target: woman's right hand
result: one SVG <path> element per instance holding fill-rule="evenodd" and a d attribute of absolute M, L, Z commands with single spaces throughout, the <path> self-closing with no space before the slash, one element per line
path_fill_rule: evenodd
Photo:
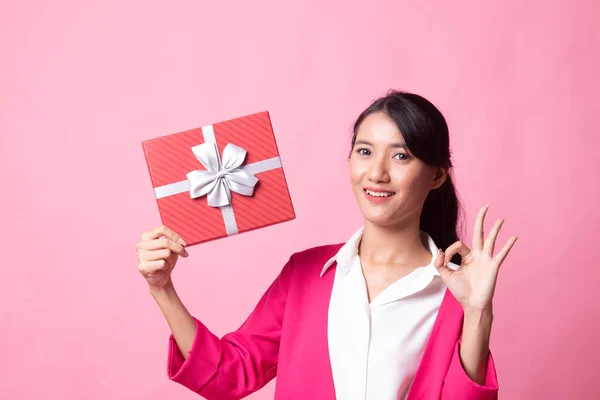
<path fill-rule="evenodd" d="M 185 257 L 189 256 L 184 247 L 188 244 L 175 232 L 163 225 L 142 234 L 141 241 L 136 246 L 139 261 L 138 266 L 139 271 L 147 281 L 151 291 L 159 291 L 168 288 L 172 286 L 171 273 L 175 266 L 179 256 Z"/>

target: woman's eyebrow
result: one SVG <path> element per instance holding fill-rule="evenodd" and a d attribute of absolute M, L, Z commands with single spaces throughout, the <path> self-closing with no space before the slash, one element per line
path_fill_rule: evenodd
<path fill-rule="evenodd" d="M 394 143 L 390 144 L 391 147 L 408 149 L 407 148 L 407 145 L 404 143 Z M 360 144 L 362 144 L 372 146 L 374 145 L 370 142 L 365 140 L 357 140 L 355 143 L 355 145 Z"/>

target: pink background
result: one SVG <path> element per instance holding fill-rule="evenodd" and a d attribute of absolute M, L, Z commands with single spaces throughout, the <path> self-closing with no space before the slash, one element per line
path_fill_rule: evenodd
<path fill-rule="evenodd" d="M 491 204 L 487 228 L 499 217 L 507 219 L 499 241 L 516 234 L 521 237 L 502 269 L 496 296 L 492 349 L 496 358 L 503 399 L 595 399 L 600 397 L 597 368 L 600 309 L 596 304 L 600 272 L 594 252 L 598 247 L 598 106 L 599 36 L 597 27 L 598 1 L 399 2 L 317 1 L 162 2 L 158 1 L 6 1 L 0 8 L 0 148 L 2 273 L 0 295 L 0 397 L 7 399 L 195 399 L 194 393 L 166 379 L 168 327 L 137 269 L 135 246 L 142 232 L 160 224 L 140 141 L 263 110 L 270 111 L 297 217 L 296 221 L 189 248 L 190 257 L 180 262 L 174 276 L 177 289 L 190 311 L 220 335 L 239 326 L 291 253 L 312 246 L 346 240 L 363 222 L 346 178 L 351 122 L 370 101 L 392 87 L 421 93 L 440 107 L 449 120 L 457 183 L 467 211 L 469 239 L 475 213 L 482 204 Z M 274 383 L 270 384 L 251 399 L 272 399 Z"/>

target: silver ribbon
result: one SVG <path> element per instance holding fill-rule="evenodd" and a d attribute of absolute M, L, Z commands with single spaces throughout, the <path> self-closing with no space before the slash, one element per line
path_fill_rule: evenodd
<path fill-rule="evenodd" d="M 208 205 L 212 207 L 223 207 L 231 204 L 231 191 L 247 196 L 252 196 L 258 179 L 252 174 L 239 168 L 244 161 L 247 152 L 242 148 L 231 143 L 227 144 L 223 152 L 222 162 L 219 155 L 217 146 L 215 142 L 208 142 L 192 147 L 193 154 L 207 170 L 194 170 L 187 174 L 190 188 L 190 197 L 194 199 L 208 194 Z"/>
<path fill-rule="evenodd" d="M 254 187 L 258 181 L 254 174 L 274 169 L 281 167 L 280 157 L 276 157 L 242 166 L 247 153 L 244 149 L 229 142 L 224 149 L 222 159 L 219 155 L 212 125 L 202 128 L 205 143 L 192 147 L 192 151 L 196 157 L 207 170 L 194 170 L 186 174 L 187 180 L 177 182 L 154 188 L 157 199 L 189 191 L 191 199 L 207 195 L 208 205 L 212 207 L 219 207 L 222 212 L 227 234 L 232 235 L 238 233 L 237 225 L 231 202 L 231 191 L 247 196 L 253 196 Z"/>

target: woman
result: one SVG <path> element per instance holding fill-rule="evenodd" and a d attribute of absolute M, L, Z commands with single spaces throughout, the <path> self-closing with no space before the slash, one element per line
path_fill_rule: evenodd
<path fill-rule="evenodd" d="M 498 270 L 517 238 L 512 236 L 502 249 L 494 256 L 495 241 L 503 221 L 499 219 L 485 239 L 483 229 L 487 205 L 477 215 L 471 249 L 458 239 L 457 224 L 460 208 L 452 180 L 448 128 L 444 117 L 429 101 L 415 94 L 392 91 L 376 101 L 360 115 L 355 124 L 349 163 L 351 184 L 364 218 L 364 226 L 345 243 L 317 247 L 293 254 L 242 326 L 219 339 L 189 313 L 177 295 L 170 277 L 179 255 L 187 258 L 186 243 L 178 234 L 164 226 L 145 233 L 138 245 L 139 269 L 148 282 L 150 291 L 162 310 L 171 329 L 168 377 L 209 399 L 239 399 L 261 388 L 277 375 L 275 399 L 424 399 L 465 400 L 496 399 L 498 390 L 494 363 L 488 347 L 492 321 L 492 301 Z"/>

